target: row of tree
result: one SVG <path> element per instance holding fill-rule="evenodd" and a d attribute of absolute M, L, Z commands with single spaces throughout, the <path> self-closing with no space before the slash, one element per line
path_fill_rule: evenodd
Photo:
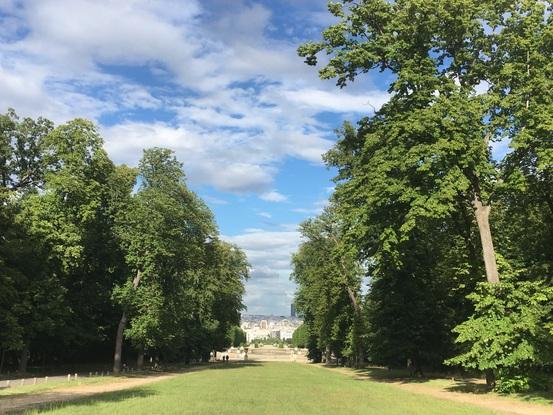
<path fill-rule="evenodd" d="M 329 3 L 329 9 L 338 22 L 324 30 L 322 41 L 303 44 L 298 53 L 314 66 L 321 51 L 328 55 L 319 73 L 322 79 L 336 78 L 342 88 L 364 73 L 378 71 L 388 87 L 391 99 L 372 115 L 360 120 L 356 126 L 346 123 L 339 132 L 339 141 L 325 156 L 326 163 L 337 170 L 336 188 L 326 212 L 302 225 L 303 242 L 293 260 L 293 279 L 298 283 L 297 302 L 308 329 L 308 346 L 313 359 L 332 354 L 350 359 L 353 365 L 368 361 L 391 366 L 440 367 L 444 364 L 485 372 L 489 385 L 504 390 L 544 387 L 546 375 L 553 370 L 553 5 L 545 0 L 365 0 L 356 2 L 345 0 Z"/>
<path fill-rule="evenodd" d="M 182 167 L 170 150 L 159 148 L 146 149 L 137 168 L 113 164 L 103 148 L 103 141 L 94 125 L 87 120 L 77 119 L 56 127 L 46 119 L 20 118 L 11 110 L 0 119 L 0 367 L 18 364 L 21 371 L 26 371 L 29 357 L 37 364 L 85 363 L 110 360 L 115 344 L 114 373 L 121 371 L 124 338 L 128 340 L 126 348 L 137 356 L 137 366 L 142 367 L 145 352 L 151 356 L 161 354 L 167 359 L 198 359 L 208 357 L 211 350 L 220 349 L 230 344 L 230 328 L 238 324 L 248 266 L 244 253 L 236 247 L 220 240 L 213 216 L 207 207 L 186 185 Z"/>

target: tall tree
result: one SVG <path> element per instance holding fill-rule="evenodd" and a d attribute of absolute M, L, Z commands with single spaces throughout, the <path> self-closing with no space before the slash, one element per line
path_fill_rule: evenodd
<path fill-rule="evenodd" d="M 181 164 L 177 161 L 170 150 L 156 148 L 145 151 L 139 166 L 140 187 L 126 211 L 122 211 L 117 220 L 117 232 L 125 253 L 130 274 L 126 282 L 115 290 L 114 295 L 123 310 L 117 331 L 114 362 L 114 373 L 120 373 L 123 336 L 127 335 L 138 348 L 161 346 L 169 341 L 172 333 L 164 328 L 164 323 L 190 311 L 191 305 L 181 298 L 185 293 L 185 284 L 190 283 L 196 267 L 201 265 L 206 240 L 215 236 L 216 230 L 211 213 L 203 203 L 186 187 Z M 165 312 L 169 308 L 174 314 L 166 317 Z M 128 320 L 131 324 L 126 331 Z"/>
<path fill-rule="evenodd" d="M 44 192 L 31 194 L 24 199 L 19 219 L 27 228 L 31 236 L 40 239 L 47 252 L 48 273 L 65 292 L 62 297 L 66 315 L 59 323 L 61 332 L 57 333 L 67 345 L 99 344 L 109 323 L 106 318 L 112 311 L 110 293 L 117 270 L 122 261 L 115 244 L 108 209 L 110 180 L 114 167 L 102 147 L 103 143 L 93 124 L 85 120 L 75 120 L 54 129 L 42 141 L 43 161 L 47 167 L 44 177 Z M 29 339 L 34 337 L 34 333 L 28 333 Z"/>
<path fill-rule="evenodd" d="M 27 196 L 35 192 L 43 183 L 46 166 L 42 158 L 42 146 L 46 136 L 52 131 L 53 124 L 45 119 L 19 118 L 11 108 L 5 115 L 0 115 L 0 325 L 1 372 L 7 351 L 20 350 L 19 369 L 26 372 L 30 332 L 48 332 L 56 325 L 57 305 L 64 291 L 53 277 L 49 276 L 43 244 L 29 233 L 25 224 L 18 219 Z"/>
<path fill-rule="evenodd" d="M 346 1 L 329 4 L 329 9 L 340 21 L 323 32 L 323 42 L 307 43 L 298 49 L 308 64 L 315 65 L 319 51 L 325 50 L 331 56 L 320 72 L 321 78 L 336 78 L 341 88 L 361 74 L 375 69 L 392 73 L 389 84 L 390 100 L 374 116 L 364 120 L 361 137 L 338 146 L 327 160 L 340 169 L 340 179 L 350 181 L 350 185 L 337 187 L 337 196 L 354 209 L 353 215 L 374 202 L 383 205 L 386 200 L 397 201 L 404 206 L 401 225 L 397 230 L 399 240 L 409 237 L 409 233 L 420 219 L 446 217 L 454 211 L 459 197 L 472 207 L 479 232 L 487 280 L 496 283 L 499 279 L 489 220 L 490 208 L 490 194 L 495 182 L 496 172 L 489 146 L 491 139 L 501 134 L 501 126 L 488 122 L 493 110 L 493 94 L 476 94 L 476 89 L 487 80 L 486 61 L 493 47 L 486 25 L 503 10 L 495 10 L 494 2 L 466 0 L 452 1 L 397 1 L 372 0 L 356 3 Z M 342 150 L 359 153 L 352 165 L 344 165 L 338 153 Z M 354 186 L 364 182 L 364 190 Z M 384 233 L 380 239 L 391 241 Z"/>
<path fill-rule="evenodd" d="M 464 281 L 458 277 L 478 274 L 482 264 L 487 281 L 493 285 L 499 283 L 498 260 L 507 277 L 524 275 L 530 279 L 542 276 L 550 263 L 550 252 L 534 245 L 519 231 L 526 218 L 516 203 L 525 203 L 532 215 L 527 226 L 551 223 L 543 208 L 547 206 L 551 171 L 551 79 L 552 61 L 551 2 L 536 0 L 506 1 L 426 1 L 345 0 L 329 4 L 329 10 L 339 21 L 323 31 L 323 40 L 302 45 L 299 51 L 309 65 L 316 65 L 319 52 L 327 52 L 327 62 L 319 72 L 323 79 L 335 78 L 342 88 L 365 72 L 385 71 L 390 100 L 372 116 L 363 119 L 356 128 L 346 124 L 336 145 L 326 156 L 327 163 L 338 168 L 337 187 L 334 198 L 339 216 L 345 224 L 344 236 L 359 249 L 360 257 L 370 262 L 373 281 L 368 306 L 371 316 L 392 315 L 394 311 L 376 307 L 389 291 L 397 293 L 395 281 L 403 288 L 409 285 L 408 274 L 424 282 L 416 291 L 433 286 L 466 293 L 466 287 L 474 288 L 474 278 Z M 495 162 L 490 145 L 501 140 L 512 145 L 513 151 L 501 164 Z M 474 321 L 486 321 L 488 296 L 472 296 L 484 303 L 475 305 Z M 492 234 L 492 219 L 502 223 L 505 229 L 496 228 L 496 240 L 506 256 L 496 254 Z M 479 331 L 481 339 L 470 338 L 477 349 L 494 328 L 487 326 Z M 453 312 L 462 315 L 467 312 L 466 302 L 457 298 Z M 481 261 L 474 254 L 473 226 L 480 240 Z M 486 294 L 502 296 L 503 285 L 483 290 Z M 494 383 L 493 364 L 485 363 L 489 385 Z M 538 230 L 541 240 L 549 240 L 549 225 Z M 418 252 L 427 250 L 433 256 L 428 259 L 418 257 Z M 518 224 L 509 223 L 510 213 L 519 219 Z M 460 262 L 447 252 L 449 248 L 460 256 Z M 380 321 L 371 331 L 386 329 Z M 444 266 L 452 263 L 458 266 L 449 272 Z M 389 285 L 379 293 L 377 288 L 386 281 Z M 541 291 L 539 284 L 527 290 Z M 511 270 L 515 264 L 526 269 Z M 512 264 L 502 261 L 507 255 Z M 476 351 L 463 356 L 478 356 Z M 458 316 L 446 322 L 460 321 Z M 530 248 L 525 255 L 523 244 Z"/>
<path fill-rule="evenodd" d="M 292 263 L 294 268 L 292 278 L 298 285 L 297 299 L 299 311 L 304 314 L 307 331 L 316 336 L 318 345 L 309 352 L 312 358 L 324 351 L 328 360 L 331 351 L 340 356 L 348 356 L 355 367 L 364 363 L 364 345 L 362 339 L 366 330 L 362 305 L 363 301 L 360 295 L 361 281 L 365 271 L 356 260 L 356 251 L 346 244 L 341 234 L 340 224 L 333 213 L 330 207 L 317 218 L 304 222 L 301 226 L 301 232 L 305 239 L 299 250 L 293 257 Z M 348 338 L 344 344 L 343 338 Z"/>

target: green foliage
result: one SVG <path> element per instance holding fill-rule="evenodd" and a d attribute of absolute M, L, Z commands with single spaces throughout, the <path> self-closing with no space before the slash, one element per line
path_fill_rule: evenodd
<path fill-rule="evenodd" d="M 486 283 L 479 284 L 476 291 L 469 296 L 475 307 L 474 315 L 454 329 L 458 336 L 456 342 L 464 346 L 464 353 L 449 360 L 449 364 L 460 365 L 469 369 L 476 369 L 484 371 L 490 369 L 497 370 L 498 380 L 497 389 L 504 392 L 521 391 L 530 388 L 532 371 L 538 368 L 553 364 L 553 289 L 537 282 L 503 282 L 491 285 Z"/>
<path fill-rule="evenodd" d="M 233 326 L 229 329 L 228 333 L 228 337 L 230 341 L 230 344 L 234 347 L 244 346 L 245 345 L 247 340 L 246 337 L 246 333 L 238 326 Z"/>
<path fill-rule="evenodd" d="M 487 371 L 490 381 L 495 370 L 501 390 L 527 387 L 537 372 L 544 372 L 550 361 L 546 354 L 553 337 L 544 319 L 532 313 L 551 312 L 543 301 L 549 298 L 553 261 L 553 180 L 553 93 L 553 22 L 551 1 L 534 0 L 499 2 L 468 0 L 366 1 L 356 2 L 346 0 L 328 3 L 335 23 L 323 31 L 321 40 L 304 44 L 297 50 L 309 65 L 318 65 L 321 54 L 326 54 L 318 73 L 322 79 L 334 79 L 341 88 L 368 72 L 385 71 L 390 100 L 355 126 L 345 122 L 335 146 L 324 156 L 328 165 L 337 169 L 336 188 L 332 198 L 334 220 L 340 224 L 339 242 L 354 259 L 366 265 L 371 285 L 363 306 L 367 324 L 365 339 L 371 361 L 391 365 L 438 365 L 442 360 L 460 353 L 449 330 L 459 326 L 465 366 Z M 320 307 L 304 307 L 311 350 L 331 345 L 338 326 L 355 315 L 347 308 L 333 314 L 328 303 Z M 306 294 L 308 283 L 315 292 L 324 293 L 327 270 L 339 266 L 340 260 L 327 253 L 324 261 L 313 254 L 310 267 L 295 264 L 295 273 L 309 275 L 298 280 L 298 301 L 316 303 Z M 484 294 L 481 286 L 470 299 L 483 306 L 484 297 L 493 311 L 486 319 L 483 307 L 475 312 L 466 297 L 484 276 L 492 282 L 498 281 L 497 264 L 508 282 Z M 499 161 L 495 160 L 490 146 L 511 146 L 511 152 Z M 340 346 L 342 354 L 350 354 L 351 331 Z M 304 243 L 298 253 L 298 259 L 306 258 Z M 531 300 L 528 310 L 514 306 Z M 326 298 L 336 301 L 338 293 L 334 292 Z"/>
<path fill-rule="evenodd" d="M 46 119 L 21 119 L 11 110 L 0 118 L 0 314 L 0 351 L 11 370 L 18 360 L 21 370 L 25 370 L 28 352 L 35 362 L 108 359 L 122 310 L 129 321 L 125 334 L 135 347 L 171 358 L 205 357 L 212 350 L 229 345 L 227 334 L 230 326 L 238 324 L 248 267 L 244 253 L 236 247 L 219 240 L 213 216 L 207 207 L 186 185 L 181 165 L 170 150 L 157 148 L 146 150 L 138 168 L 114 165 L 103 148 L 103 141 L 95 126 L 87 120 L 77 119 L 56 127 Z M 140 185 L 134 193 L 138 176 Z"/>
<path fill-rule="evenodd" d="M 308 330 L 307 325 L 303 324 L 302 324 L 295 330 L 292 336 L 292 343 L 293 347 L 296 347 L 303 348 L 307 347 L 308 341 Z"/>
<path fill-rule="evenodd" d="M 298 285 L 296 300 L 298 311 L 304 315 L 305 330 L 309 333 L 310 341 L 306 341 L 310 356 L 315 359 L 324 352 L 328 358 L 332 352 L 339 357 L 346 356 L 358 364 L 363 360 L 364 350 L 361 337 L 363 330 L 362 300 L 360 294 L 363 269 L 347 245 L 343 244 L 340 225 L 335 216 L 332 208 L 328 208 L 323 214 L 302 224 L 300 230 L 305 239 L 292 259 L 293 271 L 292 278 Z"/>

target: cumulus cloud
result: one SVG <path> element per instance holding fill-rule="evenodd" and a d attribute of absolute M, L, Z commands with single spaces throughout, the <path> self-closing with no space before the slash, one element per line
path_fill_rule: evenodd
<path fill-rule="evenodd" d="M 291 253 L 297 251 L 300 241 L 300 233 L 296 231 L 268 231 L 258 230 L 254 232 L 247 232 L 234 236 L 224 236 L 223 239 L 239 246 L 244 250 L 252 267 L 251 278 L 247 283 L 245 301 L 248 306 L 248 313 L 263 313 L 268 311 L 277 314 L 287 313 L 295 291 L 295 285 L 288 279 L 291 271 L 290 262 Z"/>
<path fill-rule="evenodd" d="M 283 161 L 290 158 L 321 164 L 321 157 L 333 144 L 335 126 L 322 121 L 321 113 L 332 112 L 342 117 L 357 117 L 380 107 L 388 99 L 386 93 L 359 82 L 346 90 L 339 90 L 330 82 L 319 82 L 315 72 L 297 56 L 296 49 L 304 35 L 315 36 L 330 18 L 324 6 L 303 2 L 294 2 L 300 24 L 286 22 L 286 37 L 275 28 L 273 12 L 266 6 L 254 2 L 213 0 L 208 2 L 171 0 L 98 1 L 94 0 L 0 0 L 0 113 L 13 106 L 21 115 L 44 116 L 60 123 L 76 117 L 90 118 L 99 124 L 110 155 L 116 163 L 136 164 L 146 147 L 159 146 L 171 148 L 182 162 L 190 182 L 226 192 L 257 194 L 263 201 L 284 202 L 287 196 L 275 190 L 275 178 Z M 297 247 L 299 236 L 295 225 L 284 224 L 281 233 L 250 229 L 228 239 L 244 248 L 254 268 L 245 298 L 253 313 L 274 302 L 273 310 L 287 311 L 294 287 L 289 281 L 290 255 Z M 298 213 L 318 213 L 323 207 L 319 205 L 295 208 Z M 222 198 L 206 198 L 211 204 L 226 204 Z M 268 218 L 269 212 L 258 212 Z"/>
<path fill-rule="evenodd" d="M 193 125 L 183 125 L 175 127 L 164 123 L 148 123 L 136 122 L 117 125 L 101 129 L 106 139 L 106 148 L 117 162 L 135 164 L 141 156 L 143 148 L 158 146 L 168 147 L 174 150 L 182 163 L 189 179 L 193 182 L 199 184 L 210 184 L 220 190 L 231 192 L 256 191 L 262 191 L 268 188 L 272 182 L 272 176 L 274 168 L 271 163 L 275 160 L 268 156 L 264 161 L 257 158 L 256 153 L 256 143 L 237 145 L 222 134 L 197 127 Z M 236 133 L 234 139 L 239 140 L 241 136 L 245 141 L 248 135 L 241 133 Z"/>
<path fill-rule="evenodd" d="M 240 192 L 251 191 L 263 193 L 269 191 L 280 160 L 289 156 L 320 163 L 321 156 L 332 144 L 330 129 L 315 118 L 319 111 L 352 112 L 368 112 L 386 100 L 386 94 L 375 91 L 364 95 L 335 90 L 331 85 L 319 83 L 313 73 L 296 55 L 297 43 L 270 37 L 267 31 L 271 24 L 272 12 L 263 5 L 235 2 L 223 12 L 214 12 L 198 1 L 179 2 L 174 0 L 118 2 L 37 0 L 19 2 L 3 1 L 0 6 L 5 15 L 0 36 L 0 82 L 3 86 L 0 102 L 2 108 L 13 107 L 27 115 L 43 115 L 60 122 L 79 116 L 100 120 L 106 115 L 116 114 L 122 123 L 105 127 L 110 154 L 117 161 L 136 161 L 143 147 L 161 145 L 173 148 L 184 161 L 191 179 L 225 191 Z M 151 78 L 165 83 L 162 88 L 140 83 L 108 69 L 122 66 L 148 68 Z M 129 121 L 127 112 L 137 110 L 161 110 L 175 114 L 175 118 L 165 124 Z M 182 89 L 183 93 L 176 97 L 172 85 Z"/>
<path fill-rule="evenodd" d="M 293 208 L 292 211 L 298 213 L 302 213 L 312 215 L 317 215 L 321 214 L 326 206 L 328 205 L 329 201 L 328 199 L 321 199 L 317 201 L 310 207 Z M 329 188 L 332 189 L 334 188 Z"/>
<path fill-rule="evenodd" d="M 287 200 L 286 196 L 276 191 L 273 190 L 268 192 L 263 193 L 260 195 L 260 199 L 271 202 L 282 202 Z"/>
<path fill-rule="evenodd" d="M 339 90 L 327 91 L 311 88 L 303 88 L 305 89 L 283 91 L 283 94 L 289 101 L 297 104 L 302 107 L 311 109 L 315 108 L 322 111 L 341 112 L 349 112 L 368 113 L 378 109 L 388 100 L 389 96 L 387 92 L 375 90 L 364 95 L 357 95 L 349 93 L 344 90 Z"/>

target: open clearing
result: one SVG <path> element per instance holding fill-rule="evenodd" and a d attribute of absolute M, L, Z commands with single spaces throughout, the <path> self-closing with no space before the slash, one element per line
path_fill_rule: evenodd
<path fill-rule="evenodd" d="M 446 414 L 451 415 L 462 414 L 473 415 L 517 413 L 504 406 L 499 410 L 488 409 L 463 402 L 456 402 L 442 396 L 429 394 L 419 390 L 409 390 L 394 384 L 372 381 L 311 365 L 284 363 L 252 363 L 246 364 L 233 364 L 201 367 L 187 373 L 125 380 L 117 383 L 57 389 L 41 394 L 27 395 L 27 404 L 43 402 L 42 407 L 29 410 L 24 413 L 71 414 L 186 414 L 354 414 Z M 523 407 L 536 410 L 527 414 L 545 414 L 553 413 L 547 406 L 520 403 Z M 0 407 L 6 410 L 7 396 L 0 399 Z M 69 399 L 63 403 L 52 403 Z"/>

